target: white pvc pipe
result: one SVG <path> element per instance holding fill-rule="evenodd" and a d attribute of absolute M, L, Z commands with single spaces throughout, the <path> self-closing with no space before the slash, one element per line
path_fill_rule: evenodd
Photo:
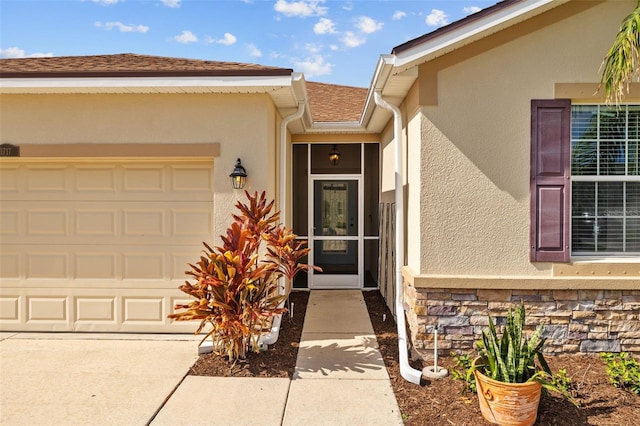
<path fill-rule="evenodd" d="M 304 102 L 299 102 L 298 109 L 296 112 L 288 116 L 284 117 L 281 123 L 280 135 L 281 139 L 280 144 L 280 183 L 279 181 L 280 191 L 279 195 L 280 201 L 280 219 L 281 223 L 285 224 L 286 212 L 286 172 L 287 158 L 286 154 L 287 150 L 287 127 L 290 122 L 303 116 L 305 106 Z M 278 340 L 282 315 L 278 315 L 273 318 L 272 326 L 269 333 L 261 335 L 259 342 L 259 346 L 270 345 L 274 344 Z M 280 295 L 284 290 L 284 279 L 281 279 L 278 285 L 278 290 Z M 283 301 L 278 307 L 283 307 L 285 302 Z"/>
<path fill-rule="evenodd" d="M 287 180 L 286 172 L 287 166 L 287 128 L 289 123 L 294 120 L 299 118 L 303 115 L 305 107 L 305 102 L 300 101 L 298 105 L 298 110 L 294 113 L 288 116 L 284 117 L 281 123 L 280 134 L 281 139 L 280 144 L 280 180 L 279 184 L 280 212 L 280 222 L 286 225 L 286 210 Z"/>
<path fill-rule="evenodd" d="M 438 362 L 438 353 L 437 349 L 438 335 L 438 328 L 437 324 L 434 328 L 434 372 L 438 372 L 437 360 Z"/>
<path fill-rule="evenodd" d="M 403 291 L 402 267 L 404 262 L 404 206 L 403 183 L 403 170 L 402 163 L 403 159 L 402 140 L 402 116 L 398 107 L 384 100 L 377 90 L 374 94 L 374 99 L 377 105 L 393 113 L 394 121 L 395 156 L 395 215 L 396 219 L 395 240 L 396 257 L 395 261 L 396 297 L 395 303 L 399 353 L 399 359 L 401 376 L 411 383 L 420 384 L 422 372 L 410 366 L 408 360 L 408 352 Z"/>

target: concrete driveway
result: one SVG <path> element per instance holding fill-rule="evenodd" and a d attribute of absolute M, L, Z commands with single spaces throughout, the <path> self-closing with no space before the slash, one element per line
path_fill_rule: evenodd
<path fill-rule="evenodd" d="M 188 335 L 65 334 L 57 333 L 14 333 L 2 332 L 0 336 L 0 425 L 143 425 L 148 423 L 182 380 L 197 357 L 197 343 L 201 337 Z"/>

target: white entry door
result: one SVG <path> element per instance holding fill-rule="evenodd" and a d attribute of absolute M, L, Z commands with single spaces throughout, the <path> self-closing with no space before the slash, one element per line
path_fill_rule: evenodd
<path fill-rule="evenodd" d="M 360 213 L 362 209 L 361 202 L 361 178 L 354 178 L 329 176 L 311 179 L 312 188 L 309 192 L 312 198 L 310 205 L 314 206 L 310 214 L 311 230 L 309 230 L 311 251 L 310 256 L 311 263 L 322 268 L 322 272 L 311 272 L 310 287 L 314 289 L 347 289 L 362 288 L 362 251 L 363 229 Z"/>

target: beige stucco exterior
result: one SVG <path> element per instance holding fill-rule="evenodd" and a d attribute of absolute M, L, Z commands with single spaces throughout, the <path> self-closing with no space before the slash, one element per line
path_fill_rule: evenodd
<path fill-rule="evenodd" d="M 187 263 L 197 261 L 203 240 L 216 246 L 229 225 L 236 201 L 244 198 L 243 191 L 232 189 L 229 176 L 238 157 L 248 172 L 246 191 L 266 191 L 269 198 L 276 198 L 281 117 L 268 94 L 117 94 L 2 94 L 0 142 L 20 146 L 20 158 L 0 158 L 2 177 L 2 227 L 3 241 L 0 298 L 0 316 L 4 330 L 69 331 L 192 332 L 195 324 L 168 320 L 174 304 L 188 299 L 177 287 L 184 282 Z"/>
<path fill-rule="evenodd" d="M 633 256 L 572 257 L 570 263 L 543 263 L 530 261 L 530 228 L 531 99 L 571 99 L 572 103 L 603 103 L 602 93 L 597 94 L 601 63 L 623 20 L 635 6 L 634 1 L 573 1 L 556 4 L 533 17 L 521 15 L 509 25 L 495 23 L 494 31 L 473 34 L 481 25 L 472 20 L 459 31 L 468 30 L 468 39 L 450 47 L 446 42 L 455 38 L 446 31 L 427 39 L 395 58 L 405 75 L 417 74 L 415 82 L 402 99 L 403 127 L 406 222 L 402 294 L 413 347 L 428 359 L 435 347 L 431 327 L 439 326 L 438 349 L 443 353 L 472 350 L 481 333 L 486 316 L 502 317 L 516 304 L 524 304 L 531 325 L 545 324 L 548 352 L 639 352 L 640 258 Z M 393 154 L 394 137 L 389 128 L 382 135 L 383 153 Z M 640 86 L 633 84 L 624 102 L 640 103 Z M 393 167 L 383 167 L 383 182 L 392 182 Z M 391 197 L 392 186 L 383 186 L 383 199 Z M 415 52 L 422 48 L 424 57 Z M 460 36 L 453 27 L 450 32 Z"/>
<path fill-rule="evenodd" d="M 407 139 L 406 177 L 407 211 L 407 266 L 405 273 L 416 286 L 474 286 L 490 288 L 498 281 L 508 279 L 512 285 L 563 288 L 580 285 L 640 288 L 640 260 L 631 258 L 622 261 L 629 264 L 624 273 L 608 274 L 606 278 L 596 276 L 572 278 L 572 266 L 565 266 L 564 276 L 559 277 L 552 264 L 532 263 L 529 259 L 529 224 L 530 100 L 535 99 L 554 99 L 570 93 L 585 93 L 584 83 L 590 83 L 587 88 L 597 87 L 600 65 L 622 20 L 635 5 L 631 2 L 572 2 L 421 65 L 418 78 L 403 105 L 407 115 L 404 129 Z M 587 98 L 592 102 L 600 102 L 601 98 L 592 93 Z M 626 102 L 639 102 L 640 98 L 628 97 Z M 390 176 L 387 169 L 383 181 Z"/>
<path fill-rule="evenodd" d="M 266 191 L 271 198 L 276 196 L 277 141 L 279 141 L 279 118 L 269 97 L 265 95 L 184 94 L 69 94 L 65 95 L 2 95 L 2 105 L 0 142 L 20 145 L 63 144 L 173 144 L 217 143 L 220 147 L 219 155 L 214 158 L 214 235 L 220 235 L 227 228 L 229 212 L 243 193 L 232 189 L 228 177 L 238 157 L 249 173 L 246 189 L 250 191 Z"/>

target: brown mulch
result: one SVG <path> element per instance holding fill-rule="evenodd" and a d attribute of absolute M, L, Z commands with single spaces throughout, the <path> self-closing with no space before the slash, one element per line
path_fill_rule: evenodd
<path fill-rule="evenodd" d="M 364 295 L 381 352 L 391 379 L 393 389 L 406 425 L 468 425 L 491 424 L 484 421 L 481 415 L 476 394 L 464 390 L 466 385 L 460 380 L 452 380 L 450 376 L 443 379 L 431 380 L 422 387 L 408 382 L 400 376 L 396 325 L 379 292 L 365 292 Z M 581 407 L 579 408 L 562 398 L 551 395 L 543 397 L 540 404 L 536 425 L 553 425 L 566 426 L 589 425 L 607 426 L 640 425 L 640 396 L 627 391 L 616 388 L 609 384 L 604 363 L 597 356 L 575 355 L 546 356 L 552 371 L 565 368 L 572 381 L 571 392 Z M 446 356 L 438 359 L 438 364 L 452 371 L 455 364 L 453 358 Z M 425 366 L 420 362 L 415 362 L 412 366 L 420 370 Z M 386 322 L 381 320 L 386 313 Z"/>
<path fill-rule="evenodd" d="M 388 371 L 393 389 L 406 425 L 459 425 L 490 425 L 484 421 L 480 412 L 476 395 L 465 390 L 465 384 L 460 380 L 452 380 L 450 376 L 439 380 L 431 380 L 420 386 L 408 382 L 400 376 L 398 360 L 398 347 L 395 321 L 378 291 L 367 291 L 364 295 L 380 350 Z M 536 425 L 576 426 L 581 425 L 616 426 L 640 425 L 640 396 L 614 387 L 608 383 L 604 363 L 597 356 L 575 355 L 560 355 L 547 358 L 552 369 L 566 368 L 568 376 L 572 379 L 571 391 L 581 407 L 576 407 L 564 399 L 551 395 L 542 397 Z M 294 317 L 285 314 L 279 339 L 269 350 L 258 355 L 250 354 L 245 362 L 238 362 L 233 368 L 225 358 L 211 354 L 201 355 L 188 374 L 195 375 L 238 377 L 292 377 L 309 293 L 305 292 L 293 292 L 289 298 L 294 304 Z M 446 356 L 439 358 L 438 364 L 452 371 L 455 364 L 453 358 Z M 420 370 L 424 367 L 421 361 L 414 361 L 411 366 Z"/>
<path fill-rule="evenodd" d="M 201 355 L 189 371 L 189 375 L 206 376 L 237 377 L 287 377 L 292 378 L 295 367 L 299 345 L 309 293 L 296 291 L 291 293 L 289 299 L 289 307 L 293 304 L 293 318 L 290 312 L 283 314 L 279 336 L 278 340 L 265 351 L 258 354 L 251 352 L 247 355 L 247 359 L 232 365 L 226 358 L 212 353 Z"/>

